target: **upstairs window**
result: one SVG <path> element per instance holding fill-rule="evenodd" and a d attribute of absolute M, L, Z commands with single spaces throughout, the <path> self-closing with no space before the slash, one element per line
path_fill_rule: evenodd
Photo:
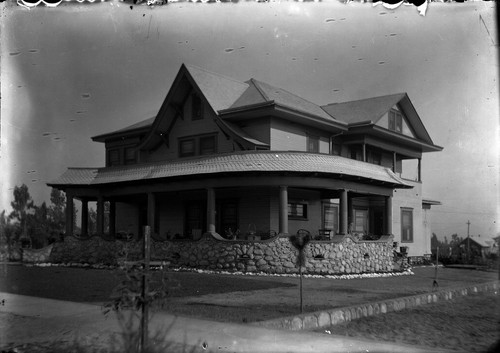
<path fill-rule="evenodd" d="M 381 162 L 382 158 L 381 153 L 377 152 L 372 152 L 371 155 L 371 159 L 373 164 L 380 165 L 381 165 Z"/>
<path fill-rule="evenodd" d="M 214 154 L 216 151 L 216 140 L 215 136 L 208 136 L 204 137 L 200 137 L 199 142 L 199 154 L 201 155 L 205 155 Z"/>
<path fill-rule="evenodd" d="M 307 138 L 307 152 L 319 153 L 319 138 L 318 136 L 314 136 L 308 135 Z"/>
<path fill-rule="evenodd" d="M 130 147 L 124 149 L 124 158 L 125 164 L 135 164 L 137 161 L 137 157 L 136 151 L 134 148 Z"/>
<path fill-rule="evenodd" d="M 401 133 L 402 133 L 402 126 L 403 118 L 402 114 L 398 111 L 392 108 L 389 112 L 389 130 L 395 131 Z"/>
<path fill-rule="evenodd" d="M 217 134 L 211 134 L 209 135 L 193 136 L 180 139 L 179 142 L 179 157 L 187 157 L 201 155 L 209 155 L 217 153 Z"/>
<path fill-rule="evenodd" d="M 195 154 L 195 141 L 194 137 L 189 139 L 185 139 L 180 141 L 179 144 L 179 156 L 181 157 L 185 157 L 194 156 Z"/>
<path fill-rule="evenodd" d="M 197 95 L 193 94 L 192 97 L 192 120 L 199 120 L 203 119 L 203 107 L 201 98 Z"/>
<path fill-rule="evenodd" d="M 108 166 L 113 166 L 120 165 L 120 149 L 110 149 L 108 152 Z"/>

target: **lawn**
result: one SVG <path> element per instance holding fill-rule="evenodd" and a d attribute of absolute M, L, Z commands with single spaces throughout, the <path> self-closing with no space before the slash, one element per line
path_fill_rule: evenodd
<path fill-rule="evenodd" d="M 500 339 L 500 296 L 498 292 L 472 295 L 465 297 L 459 297 L 449 301 L 430 304 L 403 311 L 389 313 L 382 315 L 362 318 L 355 321 L 336 325 L 318 331 L 329 334 L 372 339 L 379 341 L 386 341 L 448 349 L 458 352 L 488 352 L 499 352 L 491 347 Z"/>

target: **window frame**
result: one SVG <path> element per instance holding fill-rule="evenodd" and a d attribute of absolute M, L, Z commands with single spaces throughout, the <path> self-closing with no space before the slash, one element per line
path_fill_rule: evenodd
<path fill-rule="evenodd" d="M 121 157 L 121 148 L 117 147 L 118 148 L 112 148 L 108 149 L 107 154 L 107 166 L 111 167 L 114 166 L 118 166 L 122 164 Z M 113 161 L 111 157 L 113 153 L 116 153 L 117 161 L 116 163 L 113 163 Z"/>
<path fill-rule="evenodd" d="M 137 151 L 134 147 L 130 146 L 128 146 L 123 148 L 123 164 L 126 165 L 136 164 L 137 162 Z M 127 158 L 127 152 L 128 150 L 132 150 L 133 152 L 133 158 Z"/>
<path fill-rule="evenodd" d="M 203 135 L 198 137 L 198 155 L 207 155 L 216 154 L 217 152 L 217 135 Z M 202 150 L 202 141 L 205 140 L 209 140 L 209 139 L 213 141 L 213 149 L 211 153 L 203 153 Z"/>
<path fill-rule="evenodd" d="M 307 139 L 306 151 L 312 153 L 319 153 L 320 149 L 320 137 L 316 135 L 313 135 L 307 134 Z M 311 149 L 311 144 L 313 144 L 312 147 Z"/>
<path fill-rule="evenodd" d="M 322 229 L 328 229 L 333 231 L 333 234 L 337 234 L 339 231 L 339 206 L 340 205 L 327 202 L 323 202 L 322 205 Z M 327 220 L 327 211 L 331 211 L 333 216 L 332 224 L 333 225 L 329 226 L 330 220 Z"/>
<path fill-rule="evenodd" d="M 295 220 L 308 220 L 308 202 L 290 201 L 288 203 L 288 219 Z M 302 210 L 301 214 L 299 214 L 297 206 L 301 206 Z"/>
<path fill-rule="evenodd" d="M 414 241 L 414 225 L 413 208 L 402 207 L 401 210 L 401 243 L 413 243 Z M 404 214 L 407 213 L 410 215 L 409 221 L 410 219 L 410 223 L 409 225 L 405 224 L 405 219 Z M 405 237 L 405 229 L 406 231 L 408 227 L 410 231 L 409 238 Z"/>
<path fill-rule="evenodd" d="M 403 133 L 403 115 L 400 111 L 395 109 L 391 109 L 389 112 L 388 117 L 389 123 L 388 121 L 388 126 L 389 130 L 394 131 L 399 133 Z"/>
<path fill-rule="evenodd" d="M 352 232 L 355 233 L 368 234 L 369 230 L 369 223 L 370 219 L 369 210 L 368 208 L 355 207 L 353 210 L 353 221 Z M 358 231 L 357 227 L 358 223 L 357 225 L 358 214 L 365 214 L 365 216 L 363 220 L 363 229 Z"/>
<path fill-rule="evenodd" d="M 196 138 L 194 137 L 190 137 L 186 138 L 183 138 L 179 139 L 178 148 L 178 154 L 180 158 L 189 157 L 195 156 L 197 151 L 196 146 Z M 193 146 L 191 152 L 187 152 L 183 151 L 183 144 L 191 141 Z"/>

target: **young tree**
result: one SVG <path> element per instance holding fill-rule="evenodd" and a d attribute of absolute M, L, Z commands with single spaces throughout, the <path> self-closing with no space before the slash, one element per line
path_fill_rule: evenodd
<path fill-rule="evenodd" d="M 49 214 L 51 225 L 51 232 L 53 236 L 64 233 L 65 229 L 65 215 L 66 199 L 64 193 L 58 189 L 52 188 L 50 196 L 51 205 L 49 208 Z"/>
<path fill-rule="evenodd" d="M 35 213 L 28 215 L 29 233 L 30 237 L 35 248 L 40 248 L 48 244 L 51 233 L 51 221 L 49 215 L 49 209 L 44 201 L 41 206 L 33 206 L 34 212 Z"/>
<path fill-rule="evenodd" d="M 34 206 L 33 201 L 29 193 L 28 188 L 24 183 L 21 187 L 16 186 L 13 191 L 14 199 L 11 203 L 11 206 L 13 210 L 9 215 L 9 219 L 12 220 L 12 219 L 16 220 L 19 226 L 20 232 L 20 238 L 29 239 L 28 234 L 28 216 L 33 208 Z"/>

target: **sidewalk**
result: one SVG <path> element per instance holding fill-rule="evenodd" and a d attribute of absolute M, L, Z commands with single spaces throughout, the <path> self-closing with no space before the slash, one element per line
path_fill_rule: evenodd
<path fill-rule="evenodd" d="M 429 348 L 421 348 L 412 346 L 335 336 L 309 332 L 295 332 L 269 329 L 248 325 L 215 322 L 174 316 L 162 313 L 155 314 L 150 323 L 150 331 L 153 336 L 158 332 L 162 333 L 165 341 L 171 343 L 176 351 L 203 352 L 366 352 L 429 352 Z M 101 307 L 96 305 L 55 300 L 4 293 L 0 292 L 0 302 L 4 299 L 4 304 L 0 306 L 0 348 L 10 347 L 12 343 L 19 345 L 27 343 L 64 341 L 71 342 L 75 339 L 102 345 L 109 345 L 112 338 L 121 332 L 118 322 L 113 315 L 106 317 L 101 313 Z M 435 352 L 445 352 L 443 349 Z"/>

